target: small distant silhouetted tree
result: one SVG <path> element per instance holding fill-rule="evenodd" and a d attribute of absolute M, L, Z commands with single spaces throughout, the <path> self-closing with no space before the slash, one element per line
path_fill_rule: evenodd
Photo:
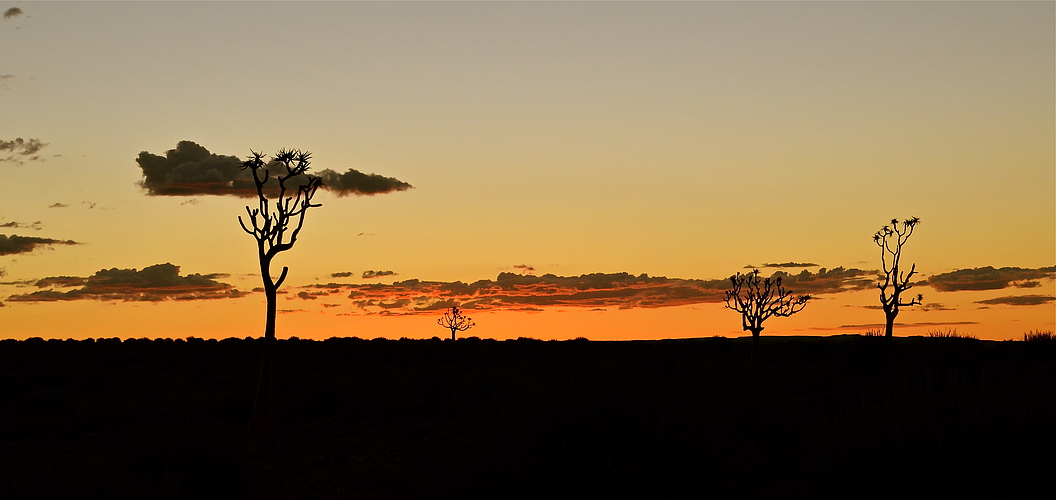
<path fill-rule="evenodd" d="M 463 315 L 461 310 L 456 305 L 448 311 L 438 320 L 438 325 L 451 330 L 451 339 L 455 341 L 457 332 L 465 331 L 476 325 L 470 317 Z"/>
<path fill-rule="evenodd" d="M 311 201 L 322 183 L 321 179 L 308 174 L 311 156 L 309 152 L 280 150 L 269 162 L 262 153 L 253 152 L 241 166 L 251 171 L 257 194 L 257 208 L 246 207 L 248 223 L 239 215 L 238 219 L 242 229 L 256 239 L 259 263 L 267 307 L 262 363 L 250 426 L 251 430 L 259 430 L 270 424 L 272 372 L 274 353 L 277 300 L 277 291 L 287 277 L 288 268 L 284 265 L 277 279 L 273 278 L 271 264 L 276 255 L 292 248 L 296 242 L 308 209 L 322 206 Z M 264 187 L 273 178 L 277 181 L 277 185 Z M 274 194 L 275 198 L 269 201 L 265 191 Z"/>
<path fill-rule="evenodd" d="M 729 278 L 733 289 L 725 291 L 725 307 L 741 313 L 743 330 L 752 332 L 752 348 L 750 361 L 754 362 L 754 352 L 757 348 L 764 321 L 772 316 L 788 317 L 802 310 L 810 299 L 810 295 L 793 296 L 792 292 L 784 289 L 781 277 L 771 278 L 760 278 L 758 269 L 745 274 L 738 273 Z"/>
<path fill-rule="evenodd" d="M 873 238 L 876 245 L 880 247 L 884 279 L 878 282 L 877 287 L 880 291 L 880 300 L 886 316 L 885 338 L 893 338 L 893 325 L 900 308 L 922 304 L 923 295 L 919 294 L 907 302 L 901 300 L 901 294 L 912 287 L 911 279 L 915 272 L 915 263 L 907 274 L 900 270 L 900 259 L 903 246 L 907 241 L 920 221 L 919 217 L 913 217 L 900 222 L 896 219 L 891 219 L 890 226 L 886 225 L 874 234 Z"/>

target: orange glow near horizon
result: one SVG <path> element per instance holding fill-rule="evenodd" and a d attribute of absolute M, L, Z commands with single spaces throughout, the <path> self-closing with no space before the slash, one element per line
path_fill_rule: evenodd
<path fill-rule="evenodd" d="M 190 336 L 206 338 L 260 337 L 263 327 L 265 303 L 260 293 L 237 299 L 127 303 L 121 302 L 76 301 L 19 305 L 5 308 L 8 338 L 184 338 Z M 459 336 L 504 339 L 528 337 L 544 340 L 564 340 L 581 337 L 593 340 L 645 340 L 718 336 L 743 337 L 738 314 L 724 308 L 720 302 L 677 306 L 629 309 L 547 306 L 538 311 L 466 311 L 478 325 Z M 905 308 L 896 320 L 896 336 L 925 335 L 930 331 L 952 329 L 988 340 L 1019 339 L 1028 330 L 1054 330 L 1056 324 L 1051 303 L 1037 306 L 991 306 L 983 309 L 974 302 L 1002 294 L 998 291 L 931 293 L 935 303 L 944 300 L 945 309 Z M 278 314 L 277 337 L 321 340 L 331 337 L 389 338 L 445 338 L 447 331 L 435 323 L 443 311 L 393 316 L 380 314 L 340 315 L 319 308 Z M 871 329 L 883 330 L 884 312 L 860 306 L 877 301 L 873 290 L 819 296 L 802 312 L 789 318 L 772 318 L 765 323 L 764 336 L 862 334 Z M 1054 280 L 1047 280 L 1046 287 L 1052 287 Z M 293 302 L 280 297 L 280 304 Z"/>

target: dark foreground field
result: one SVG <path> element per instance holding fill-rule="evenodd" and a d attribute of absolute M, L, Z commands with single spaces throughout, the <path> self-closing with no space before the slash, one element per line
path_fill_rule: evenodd
<path fill-rule="evenodd" d="M 246 434 L 262 343 L 258 340 L 0 341 L 0 498 L 795 498 L 1049 498 L 1056 485 L 1056 342 L 989 342 L 955 338 L 884 339 L 848 337 L 764 339 L 756 365 L 748 366 L 748 341 L 721 339 L 627 342 L 376 340 L 281 341 L 276 366 L 275 429 L 257 439 Z"/>

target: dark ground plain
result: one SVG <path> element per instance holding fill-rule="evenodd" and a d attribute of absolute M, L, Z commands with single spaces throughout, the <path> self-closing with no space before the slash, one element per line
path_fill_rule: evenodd
<path fill-rule="evenodd" d="M 994 342 L 957 338 L 902 338 L 886 344 L 882 338 L 842 336 L 823 338 L 764 338 L 755 366 L 748 365 L 748 340 L 712 339 L 622 342 L 375 340 L 280 341 L 275 374 L 275 427 L 262 439 L 246 436 L 262 345 L 261 340 L 0 341 L 0 497 L 44 499 L 199 498 L 322 498 L 1048 498 L 1056 488 L 1056 342 Z"/>

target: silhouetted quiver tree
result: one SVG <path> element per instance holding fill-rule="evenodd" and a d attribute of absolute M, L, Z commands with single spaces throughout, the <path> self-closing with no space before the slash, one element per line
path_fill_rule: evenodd
<path fill-rule="evenodd" d="M 922 304 L 923 294 L 919 294 L 908 302 L 904 302 L 900 299 L 901 294 L 912 287 L 911 278 L 915 273 L 915 263 L 907 274 L 900 270 L 900 259 L 903 246 L 907 241 L 920 221 L 919 217 L 913 217 L 899 223 L 898 219 L 891 219 L 890 226 L 885 225 L 873 235 L 874 241 L 880 248 L 884 276 L 883 280 L 878 282 L 877 287 L 880 291 L 880 300 L 886 316 L 885 338 L 893 338 L 893 323 L 899 312 L 899 308 Z"/>
<path fill-rule="evenodd" d="M 456 306 L 447 311 L 438 321 L 438 325 L 450 329 L 452 341 L 456 339 L 456 333 L 460 331 L 465 331 L 476 325 L 468 316 L 463 315 L 461 310 Z"/>
<path fill-rule="evenodd" d="M 257 193 L 257 208 L 246 207 L 249 225 L 239 215 L 238 219 L 242 229 L 255 238 L 257 245 L 259 265 L 267 304 L 267 310 L 262 361 L 256 397 L 250 423 L 251 430 L 260 430 L 271 421 L 271 388 L 275 338 L 275 329 L 277 302 L 277 291 L 287 277 L 288 267 L 284 266 L 278 278 L 274 279 L 271 272 L 271 264 L 276 255 L 292 248 L 296 241 L 308 209 L 322 205 L 312 203 L 312 198 L 322 183 L 320 178 L 307 174 L 310 163 L 310 153 L 297 150 L 280 150 L 269 163 L 261 153 L 252 152 L 247 161 L 242 163 L 242 168 L 251 170 Z M 277 182 L 277 187 L 269 187 L 275 194 L 275 199 L 270 201 L 265 193 L 265 186 L 273 176 Z M 295 177 L 294 186 L 286 185 Z"/>
<path fill-rule="evenodd" d="M 730 277 L 732 289 L 725 291 L 725 307 L 741 313 L 743 330 L 752 332 L 752 350 L 750 359 L 754 362 L 754 352 L 757 348 L 764 321 L 772 316 L 788 317 L 802 310 L 811 297 L 807 294 L 795 298 L 790 291 L 784 290 L 781 277 L 773 278 L 760 278 L 759 269 L 747 274 L 738 273 Z"/>

